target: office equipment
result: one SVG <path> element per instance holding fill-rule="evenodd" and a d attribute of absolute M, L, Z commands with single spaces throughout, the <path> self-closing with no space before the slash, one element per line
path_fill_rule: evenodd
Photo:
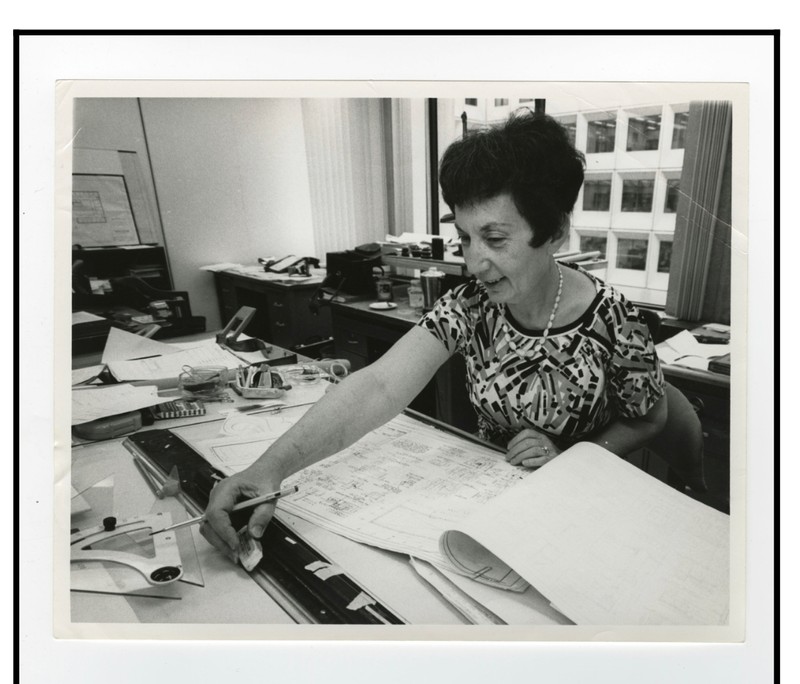
<path fill-rule="evenodd" d="M 276 399 L 282 396 L 291 387 L 283 373 L 273 370 L 266 362 L 262 364 L 254 364 L 244 368 L 238 368 L 233 386 L 235 392 L 248 399 Z"/>
<path fill-rule="evenodd" d="M 384 275 L 380 245 L 363 245 L 353 250 L 327 253 L 326 260 L 327 276 L 321 287 L 335 293 L 370 295 L 375 291 L 375 275 Z"/>
<path fill-rule="evenodd" d="M 245 340 L 238 340 L 239 336 L 243 334 L 256 312 L 255 308 L 246 306 L 242 306 L 221 331 L 217 332 L 216 339 L 218 345 L 239 351 L 254 351 L 259 348 L 259 342 L 264 343 L 259 340 L 252 338 Z"/>
<path fill-rule="evenodd" d="M 151 409 L 154 420 L 161 420 L 205 415 L 206 409 L 202 402 L 193 400 L 183 399 L 176 399 L 178 400 L 160 403 Z"/>
<path fill-rule="evenodd" d="M 97 419 L 72 426 L 72 432 L 77 438 L 93 441 L 111 439 L 122 436 L 140 429 L 143 425 L 141 412 L 137 410 Z"/>
<path fill-rule="evenodd" d="M 232 509 L 233 512 L 247 510 L 262 504 L 274 501 L 282 497 L 290 495 L 298 491 L 298 486 L 292 486 L 243 501 L 235 505 Z M 151 532 L 150 536 L 161 534 L 168 531 L 199 523 L 205 521 L 205 515 L 201 515 Z"/>
<path fill-rule="evenodd" d="M 297 275 L 310 276 L 309 270 L 313 267 L 318 268 L 320 264 L 318 259 L 311 257 L 298 257 L 294 255 L 289 255 L 285 257 L 277 259 L 271 257 L 267 258 L 259 258 L 258 262 L 262 265 L 265 272 L 276 273 L 284 273 L 290 275 Z"/>
<path fill-rule="evenodd" d="M 229 382 L 229 374 L 228 369 L 225 365 L 199 366 L 195 367 L 184 365 L 178 377 L 178 386 L 184 398 L 210 401 L 214 401 L 224 394 Z"/>
<path fill-rule="evenodd" d="M 77 530 L 70 536 L 70 563 L 101 562 L 116 563 L 130 567 L 139 572 L 150 585 L 158 586 L 175 582 L 183 575 L 181 558 L 174 535 L 159 536 L 153 543 L 153 552 L 152 556 L 134 552 L 105 547 L 115 540 L 126 536 L 129 547 L 131 538 L 152 531 L 160 531 L 172 521 L 169 515 L 160 513 L 152 516 L 143 516 L 116 521 L 113 517 L 106 518 L 101 525 L 83 530 Z"/>

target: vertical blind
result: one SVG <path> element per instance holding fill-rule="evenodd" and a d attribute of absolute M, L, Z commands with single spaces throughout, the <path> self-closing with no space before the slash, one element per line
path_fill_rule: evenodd
<path fill-rule="evenodd" d="M 316 253 L 323 257 L 328 252 L 350 249 L 360 244 L 382 240 L 391 227 L 390 217 L 391 191 L 391 135 L 386 121 L 387 109 L 382 100 L 375 98 L 349 98 L 345 99 L 302 99 L 302 110 L 305 142 L 308 164 L 314 240 Z"/>
<path fill-rule="evenodd" d="M 686 144 L 677 210 L 670 283 L 666 306 L 666 313 L 687 320 L 711 320 L 722 323 L 730 323 L 731 233 L 731 152 L 732 106 L 730 102 L 703 101 L 690 103 Z"/>

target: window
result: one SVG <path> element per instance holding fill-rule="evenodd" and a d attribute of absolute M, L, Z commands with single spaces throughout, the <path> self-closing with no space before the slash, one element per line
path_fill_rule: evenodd
<path fill-rule="evenodd" d="M 681 149 L 685 148 L 685 142 L 687 125 L 689 116 L 688 112 L 680 112 L 675 114 L 673 127 L 673 131 L 671 147 L 673 149 Z"/>
<path fill-rule="evenodd" d="M 611 180 L 587 180 L 584 182 L 583 211 L 608 211 L 610 206 L 611 184 Z"/>
<path fill-rule="evenodd" d="M 563 126 L 566 130 L 571 145 L 575 146 L 576 138 L 576 122 L 566 123 L 561 122 Z"/>
<path fill-rule="evenodd" d="M 664 213 L 676 213 L 678 203 L 680 188 L 680 179 L 667 179 L 667 189 L 664 207 Z"/>
<path fill-rule="evenodd" d="M 494 101 L 494 105 L 495 107 L 506 106 L 509 104 L 509 100 L 506 98 L 495 98 Z"/>
<path fill-rule="evenodd" d="M 478 99 L 476 98 L 465 98 L 465 105 L 476 106 L 478 105 Z"/>
<path fill-rule="evenodd" d="M 647 239 L 619 238 L 617 242 L 616 268 L 645 271 L 646 266 L 646 259 L 648 242 Z"/>
<path fill-rule="evenodd" d="M 606 257 L 607 238 L 595 235 L 582 235 L 580 238 L 579 248 L 582 253 L 596 251 L 600 252 L 600 259 L 605 259 Z"/>
<path fill-rule="evenodd" d="M 624 212 L 651 212 L 653 198 L 654 180 L 628 179 L 623 179 L 622 203 L 621 210 Z"/>
<path fill-rule="evenodd" d="M 658 150 L 661 123 L 661 115 L 651 115 L 640 117 L 629 117 L 628 125 L 627 151 Z"/>
<path fill-rule="evenodd" d="M 670 269 L 672 252 L 672 241 L 661 240 L 659 243 L 659 248 L 657 270 L 660 273 L 669 273 Z"/>
<path fill-rule="evenodd" d="M 596 153 L 613 152 L 614 150 L 616 127 L 616 119 L 599 119 L 589 121 L 587 129 L 587 153 Z"/>

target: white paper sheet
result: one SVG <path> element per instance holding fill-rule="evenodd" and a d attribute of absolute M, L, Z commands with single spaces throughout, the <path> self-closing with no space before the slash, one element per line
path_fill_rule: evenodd
<path fill-rule="evenodd" d="M 161 403 L 164 399 L 158 396 L 156 386 L 134 386 L 123 382 L 124 384 L 91 386 L 72 390 L 72 415 L 71 424 L 75 425 L 106 417 L 117 415 Z"/>
<path fill-rule="evenodd" d="M 71 382 L 72 386 L 78 385 L 94 379 L 102 372 L 105 367 L 103 364 L 72 370 L 72 377 Z"/>
<path fill-rule="evenodd" d="M 205 345 L 172 353 L 158 357 L 136 360 L 115 361 L 108 364 L 109 369 L 116 378 L 121 381 L 141 380 L 159 382 L 173 381 L 176 386 L 178 377 L 184 366 L 198 367 L 203 366 L 223 366 L 229 369 L 234 369 L 243 363 L 239 359 L 229 352 L 214 345 Z"/>
<path fill-rule="evenodd" d="M 411 555 L 443 567 L 451 567 L 438 550 L 439 536 L 452 525 L 531 473 L 508 465 L 501 454 L 478 445 L 471 445 L 405 416 L 399 416 L 340 453 L 301 471 L 286 481 L 287 486 L 298 484 L 300 492 L 278 503 L 283 510 L 354 540 Z M 253 435 L 236 440 L 230 439 L 205 440 L 194 445 L 212 464 L 226 472 L 241 470 L 259 457 L 277 436 L 289 428 L 295 417 L 286 412 L 270 419 L 286 420 L 259 438 Z M 488 574 L 481 579 L 492 585 L 522 591 L 528 585 L 505 567 L 501 572 Z"/>
<path fill-rule="evenodd" d="M 706 370 L 708 369 L 708 362 L 710 358 L 730 353 L 730 344 L 714 344 L 700 343 L 689 331 L 685 330 L 657 345 L 656 350 L 662 363 L 679 365 Z"/>
<path fill-rule="evenodd" d="M 82 311 L 72 312 L 72 326 L 84 323 L 101 321 L 104 320 L 103 317 L 87 312 Z"/>
<path fill-rule="evenodd" d="M 729 517 L 671 488 L 595 444 L 581 443 L 565 452 L 519 484 L 486 504 L 478 515 L 460 520 L 442 539 L 442 547 L 451 559 L 472 565 L 467 553 L 475 541 L 513 568 L 577 624 L 610 625 L 719 625 L 727 623 L 729 600 Z"/>
<path fill-rule="evenodd" d="M 154 340 L 113 327 L 109 331 L 101 360 L 104 365 L 111 362 L 138 359 L 175 353 L 178 349 L 168 344 Z"/>

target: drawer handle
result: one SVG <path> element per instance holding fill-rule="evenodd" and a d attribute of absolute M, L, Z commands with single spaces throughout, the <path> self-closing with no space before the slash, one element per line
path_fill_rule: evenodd
<path fill-rule="evenodd" d="M 359 344 L 360 340 L 354 339 L 348 339 L 346 344 L 355 345 Z"/>
<path fill-rule="evenodd" d="M 282 303 L 277 302 L 273 302 L 273 307 L 278 308 L 284 308 L 285 305 Z"/>
<path fill-rule="evenodd" d="M 276 320 L 275 325 L 278 327 L 282 328 L 287 326 L 287 324 Z"/>

